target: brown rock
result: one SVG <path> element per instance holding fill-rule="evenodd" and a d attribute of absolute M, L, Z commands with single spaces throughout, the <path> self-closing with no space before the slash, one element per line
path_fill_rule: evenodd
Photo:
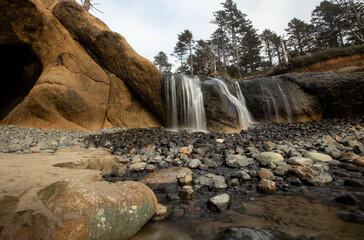
<path fill-rule="evenodd" d="M 257 190 L 262 193 L 271 194 L 275 193 L 277 191 L 276 187 L 276 183 L 274 181 L 266 180 L 268 179 L 263 179 L 261 180 L 260 180 L 257 186 Z"/>
<path fill-rule="evenodd" d="M 181 147 L 179 151 L 181 153 L 189 155 L 192 153 L 192 149 L 189 147 Z"/>
<path fill-rule="evenodd" d="M 264 179 L 271 180 L 271 181 L 275 179 L 275 177 L 273 173 L 268 169 L 266 169 L 262 168 L 261 170 L 257 171 L 257 174 L 260 179 Z"/>
<path fill-rule="evenodd" d="M 64 27 L 51 13 L 52 4 L 60 1 L 54 1 L 42 0 L 45 6 L 39 1 L 31 0 L 19 1 L 0 1 L 0 27 L 4 30 L 0 39 L 1 59 L 7 58 L 8 65 L 0 66 L 1 77 L 8 80 L 0 91 L 0 95 L 5 97 L 0 100 L 0 123 L 36 127 L 87 130 L 94 130 L 106 127 L 116 126 L 125 127 L 141 127 L 160 126 L 159 122 L 141 105 L 125 86 L 122 81 L 129 79 L 125 75 L 121 76 L 122 80 L 100 67 L 79 44 L 75 41 Z M 91 15 L 85 14 L 85 22 L 102 25 L 99 20 L 95 20 Z M 144 84 L 135 74 L 139 74 L 137 70 L 128 75 Z M 131 51 L 129 46 L 125 51 L 129 51 L 129 58 L 134 58 L 133 53 L 140 58 L 137 54 Z M 142 68 L 142 64 L 153 65 L 145 61 L 139 61 L 136 65 Z M 18 69 L 25 69 L 19 73 Z M 155 83 L 146 82 L 146 85 Z M 154 76 L 161 74 L 157 72 Z M 25 60 L 19 61 L 20 58 Z M 135 67 L 135 63 L 131 68 Z"/>
<path fill-rule="evenodd" d="M 355 165 L 359 166 L 364 167 L 364 156 L 354 159 L 352 163 Z"/>
<path fill-rule="evenodd" d="M 186 175 L 191 174 L 192 177 L 192 172 L 189 168 L 181 167 L 172 167 L 167 169 L 162 169 L 148 175 L 142 179 L 142 182 L 153 187 L 160 185 L 169 184 L 178 184 L 178 180 L 177 176 Z"/>
<path fill-rule="evenodd" d="M 114 73 L 124 81 L 151 110 L 159 117 L 162 122 L 166 122 L 166 115 L 162 93 L 162 75 L 154 65 L 148 60 L 138 55 L 130 46 L 122 36 L 117 33 L 111 31 L 107 26 L 84 10 L 81 6 L 76 3 L 69 1 L 63 1 L 55 5 L 52 12 L 71 34 L 74 38 L 82 44 L 84 48 L 91 52 L 95 60 L 99 61 L 110 71 Z"/>

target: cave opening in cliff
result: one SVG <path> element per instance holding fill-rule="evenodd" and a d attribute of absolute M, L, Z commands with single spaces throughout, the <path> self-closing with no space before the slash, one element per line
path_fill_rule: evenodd
<path fill-rule="evenodd" d="M 29 46 L 25 44 L 19 45 L 0 45 L 0 81 L 1 85 L 0 92 L 0 120 L 2 119 L 18 105 L 27 96 L 42 72 L 42 64 L 36 55 Z"/>

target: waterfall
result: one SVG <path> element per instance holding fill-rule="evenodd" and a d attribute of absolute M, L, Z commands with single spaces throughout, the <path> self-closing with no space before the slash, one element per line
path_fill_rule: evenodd
<path fill-rule="evenodd" d="M 286 95 L 282 89 L 279 83 L 278 84 L 278 88 L 280 92 L 282 97 L 283 97 L 283 101 L 285 106 L 287 117 L 287 121 L 292 122 L 292 115 L 290 106 Z"/>
<path fill-rule="evenodd" d="M 265 113 L 266 116 L 269 116 L 271 109 L 270 101 L 272 103 L 274 110 L 275 117 L 277 122 L 279 121 L 279 113 L 276 101 L 271 92 L 264 81 L 263 83 L 262 81 L 261 86 L 262 92 L 266 98 L 267 106 L 267 114 Z M 268 120 L 267 117 L 266 120 Z"/>
<path fill-rule="evenodd" d="M 247 129 L 252 123 L 251 117 L 249 112 L 246 106 L 245 99 L 238 83 L 236 83 L 237 85 L 234 84 L 234 87 L 237 93 L 238 98 L 237 98 L 232 94 L 231 93 L 228 88 L 224 81 L 223 81 L 219 79 L 215 78 L 212 80 L 216 81 L 221 91 L 229 100 L 236 108 L 238 113 L 239 125 L 241 129 Z"/>
<path fill-rule="evenodd" d="M 174 129 L 183 128 L 187 128 L 195 130 L 206 130 L 206 118 L 204 106 L 203 97 L 201 90 L 201 86 L 199 78 L 195 76 L 175 75 L 165 75 L 165 92 L 168 111 L 169 117 L 169 127 Z"/>

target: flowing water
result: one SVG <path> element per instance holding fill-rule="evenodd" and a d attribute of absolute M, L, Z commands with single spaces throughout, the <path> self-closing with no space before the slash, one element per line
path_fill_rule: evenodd
<path fill-rule="evenodd" d="M 222 228 L 233 227 L 237 227 L 254 228 L 258 227 L 279 232 L 279 239 L 307 239 L 330 240 L 353 240 L 364 239 L 364 228 L 362 224 L 349 222 L 342 220 L 339 216 L 340 213 L 355 210 L 354 206 L 340 204 L 330 201 L 328 202 L 313 196 L 285 195 L 260 195 L 253 198 L 245 199 L 236 199 L 230 210 L 220 213 L 214 213 L 200 217 L 195 212 L 202 210 L 190 202 L 185 202 L 184 208 L 187 213 L 189 211 L 190 216 L 186 217 L 174 218 L 157 222 L 148 223 L 133 240 L 151 240 L 155 239 L 162 240 L 172 239 L 177 240 L 208 239 L 219 239 L 215 236 L 220 232 Z"/>
<path fill-rule="evenodd" d="M 168 111 L 169 117 L 169 127 L 173 129 L 184 128 L 195 130 L 206 130 L 206 118 L 204 106 L 203 97 L 201 90 L 201 86 L 199 78 L 195 76 L 177 75 L 165 75 L 165 92 Z"/>
<path fill-rule="evenodd" d="M 233 95 L 229 90 L 225 82 L 219 79 L 215 78 L 213 80 L 218 83 L 219 88 L 221 91 L 229 100 L 236 108 L 238 113 L 239 125 L 241 129 L 247 129 L 252 123 L 251 117 L 246 105 L 244 96 L 243 96 L 242 92 L 238 83 L 234 84 L 234 88 L 237 92 L 237 94 L 238 98 Z"/>
<path fill-rule="evenodd" d="M 279 119 L 279 113 L 277 105 L 276 100 L 273 96 L 273 95 L 269 89 L 269 88 L 267 85 L 267 83 L 262 81 L 261 84 L 262 94 L 263 92 L 265 99 L 266 104 L 267 102 L 267 108 L 265 112 L 265 117 L 266 121 L 272 120 L 269 117 L 271 113 L 271 104 L 272 102 L 274 113 L 275 119 L 278 123 Z"/>
<path fill-rule="evenodd" d="M 291 108 L 290 106 L 286 95 L 282 89 L 279 83 L 278 84 L 278 88 L 280 92 L 283 99 L 283 100 L 285 107 L 287 117 L 287 121 L 292 122 L 292 117 Z"/>

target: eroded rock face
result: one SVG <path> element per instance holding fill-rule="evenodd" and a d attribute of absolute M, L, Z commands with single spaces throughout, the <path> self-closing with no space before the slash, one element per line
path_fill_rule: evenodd
<path fill-rule="evenodd" d="M 323 118 L 362 118 L 364 115 L 363 107 L 364 101 L 364 94 L 362 90 L 364 86 L 364 73 L 348 73 L 344 74 L 330 73 L 292 73 L 273 77 L 255 79 L 244 81 L 238 81 L 241 87 L 247 103 L 248 108 L 251 112 L 256 120 L 261 121 L 306 121 L 317 120 Z"/>
<path fill-rule="evenodd" d="M 116 42 L 110 44 L 120 47 L 112 51 L 124 51 L 125 59 L 136 59 L 138 60 L 124 62 L 130 69 L 114 75 L 104 69 L 94 59 L 96 55 L 92 56 L 73 39 L 69 31 L 60 23 L 50 11 L 52 4 L 46 0 L 44 7 L 40 1 L 28 0 L 24 1 L 16 0 L 14 1 L 1 1 L 0 6 L 0 48 L 4 54 L 0 57 L 0 61 L 9 63 L 0 65 L 1 78 L 4 83 L 0 101 L 0 123 L 36 127 L 87 130 L 94 130 L 109 126 L 132 127 L 147 127 L 160 126 L 159 122 L 144 108 L 126 87 L 123 80 L 127 81 L 130 77 L 140 85 L 155 86 L 158 90 L 158 83 L 148 79 L 135 69 L 151 69 L 152 77 L 160 74 L 152 64 L 135 53 L 121 36 L 108 40 Z M 105 31 L 111 32 L 105 25 L 87 13 L 82 12 L 82 8 L 78 9 L 84 18 L 85 23 L 102 26 Z M 149 92 L 144 92 L 144 99 L 148 99 Z M 18 55 L 19 60 L 14 64 L 13 58 Z M 67 1 L 71 4 L 76 2 Z"/>
<path fill-rule="evenodd" d="M 166 116 L 162 94 L 162 75 L 154 65 L 148 60 L 138 55 L 130 46 L 122 36 L 108 29 L 107 26 L 84 10 L 79 4 L 69 1 L 64 1 L 57 4 L 53 9 L 53 13 L 57 18 L 67 29 L 78 42 L 89 52 L 92 57 L 110 71 L 114 73 L 124 81 L 137 95 L 156 115 L 159 119 L 165 122 Z"/>

